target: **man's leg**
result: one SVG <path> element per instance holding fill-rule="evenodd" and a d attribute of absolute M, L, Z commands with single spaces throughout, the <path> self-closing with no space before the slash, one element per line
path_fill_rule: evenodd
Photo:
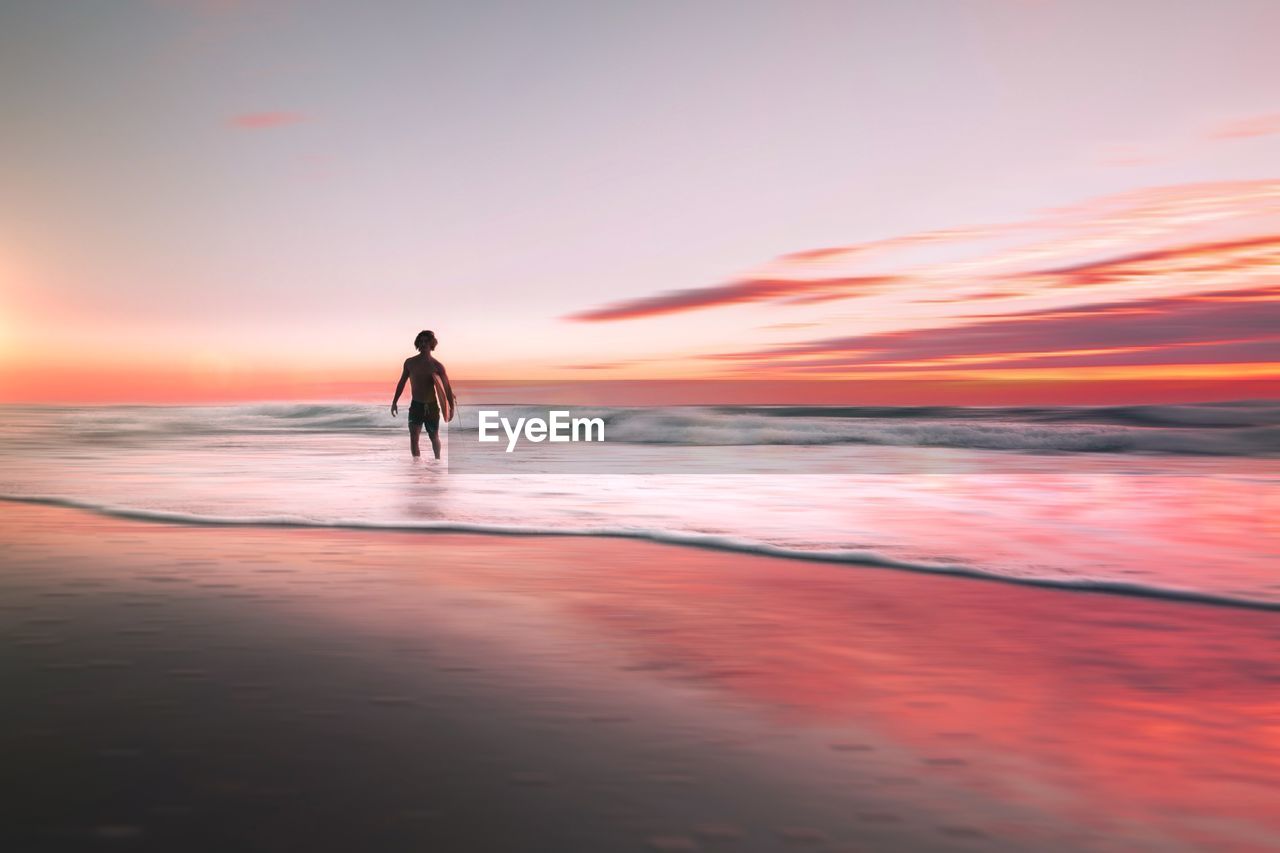
<path fill-rule="evenodd" d="M 438 425 L 436 429 L 428 429 L 428 434 L 435 459 L 439 460 L 441 457 L 441 444 L 439 436 Z"/>
<path fill-rule="evenodd" d="M 410 438 L 410 446 L 412 457 L 417 458 L 420 456 L 419 443 L 419 437 L 422 426 L 421 422 L 413 422 L 409 424 Z"/>

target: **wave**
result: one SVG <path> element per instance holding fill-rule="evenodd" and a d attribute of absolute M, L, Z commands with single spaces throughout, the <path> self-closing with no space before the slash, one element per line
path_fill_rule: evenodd
<path fill-rule="evenodd" d="M 716 412 L 745 413 L 784 418 L 821 416 L 830 418 L 916 420 L 990 420 L 1040 423 L 1077 423 L 1179 427 L 1263 427 L 1280 425 L 1280 401 L 1235 401 L 1218 403 L 1077 407 L 954 407 L 932 406 L 877 407 L 865 406 L 781 406 L 717 407 Z"/>
<path fill-rule="evenodd" d="M 1068 409 L 913 407 L 677 407 L 573 409 L 574 416 L 603 418 L 608 442 L 689 446 L 769 445 L 859 445 L 958 448 L 1039 453 L 1136 453 L 1189 455 L 1254 456 L 1280 453 L 1280 404 L 1238 404 L 1234 406 L 1147 406 Z M 546 406 L 504 406 L 501 410 L 507 417 L 546 415 Z M 463 410 L 456 428 L 475 430 L 476 411 Z"/>
<path fill-rule="evenodd" d="M 832 564 L 851 565 L 954 576 L 1053 589 L 1119 595 L 1200 604 L 1274 611 L 1280 611 L 1280 601 L 1105 579 L 1051 577 L 1002 574 L 968 566 L 905 561 L 867 551 L 851 550 L 804 550 L 725 536 L 627 527 L 601 528 L 532 527 L 460 522 L 415 522 L 323 521 L 286 517 L 224 517 L 114 506 L 87 501 L 47 496 L 21 495 L 0 495 L 0 501 L 87 511 L 103 516 L 144 522 L 206 527 L 235 527 L 405 532 L 426 534 L 453 533 L 510 536 L 579 538 L 586 537 L 626 539 L 744 554 Z"/>
<path fill-rule="evenodd" d="M 1244 401 L 1234 403 L 1036 408 L 747 406 L 735 407 L 571 407 L 575 417 L 602 417 L 610 443 L 694 446 L 763 445 L 863 445 L 960 448 L 1038 453 L 1130 453 L 1233 456 L 1280 455 L 1280 402 Z M 3 407 L 4 425 L 0 440 L 17 441 L 11 427 L 29 420 L 33 440 L 62 418 L 84 438 L 105 443 L 127 444 L 197 436 L 262 436 L 308 433 L 383 435 L 404 429 L 404 413 L 394 420 L 382 404 L 264 404 L 243 406 L 174 407 L 105 407 L 55 410 Z M 506 417 L 546 416 L 548 405 L 492 405 Z M 449 429 L 475 431 L 478 407 L 464 407 Z"/>
<path fill-rule="evenodd" d="M 352 404 L 300 404 L 293 405 L 146 407 L 114 407 L 76 411 L 82 434 L 91 439 L 119 443 L 149 439 L 192 436 L 292 434 L 307 433 L 377 434 L 402 429 L 405 415 L 402 411 L 400 422 L 389 418 L 386 408 Z"/>
<path fill-rule="evenodd" d="M 912 447 L 940 447 L 1047 453 L 1154 453 L 1200 455 L 1264 455 L 1280 451 L 1280 419 L 1273 425 L 1231 428 L 1151 428 L 1072 420 L 1059 423 L 1017 420 L 1010 416 L 927 418 L 845 416 L 811 411 L 802 417 L 715 412 L 712 418 L 701 412 L 671 412 L 637 411 L 607 419 L 606 435 L 609 440 L 637 443 L 701 445 L 809 445 L 854 444 Z"/>

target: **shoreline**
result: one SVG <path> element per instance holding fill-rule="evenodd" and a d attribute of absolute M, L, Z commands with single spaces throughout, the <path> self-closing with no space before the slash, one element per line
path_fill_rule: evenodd
<path fill-rule="evenodd" d="M 3 827 L 21 849 L 74 849 L 91 842 L 162 849 L 315 849 L 814 850 L 1263 850 L 1280 836 L 1269 795 L 1280 778 L 1274 694 L 1280 627 L 1268 612 L 1008 584 L 876 568 L 840 573 L 788 559 L 614 539 L 181 525 L 9 502 L 0 534 L 0 625 L 6 638 L 4 668 L 19 700 L 0 711 L 10 768 L 4 794 L 20 818 Z"/>
<path fill-rule="evenodd" d="M 299 519 L 279 518 L 246 519 L 188 515 L 169 511 L 110 507 L 76 499 L 53 497 L 0 495 L 0 503 L 60 508 L 91 513 L 105 517 L 146 523 L 180 525 L 195 527 L 282 530 L 320 530 L 421 535 L 454 535 L 560 539 L 594 538 L 646 543 L 661 546 L 706 550 L 730 554 L 836 566 L 888 570 L 999 583 L 1042 589 L 1121 596 L 1218 607 L 1280 612 L 1280 600 L 1274 601 L 1115 580 L 1022 577 L 996 573 L 961 565 L 911 563 L 867 552 L 813 552 L 748 542 L 713 534 L 686 534 L 667 532 L 595 530 L 548 530 L 456 522 L 440 522 L 419 524 L 340 522 L 312 522 Z"/>

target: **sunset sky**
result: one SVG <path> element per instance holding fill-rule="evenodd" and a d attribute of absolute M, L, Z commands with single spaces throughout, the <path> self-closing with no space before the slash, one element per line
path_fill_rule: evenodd
<path fill-rule="evenodd" d="M 788 380 L 826 402 L 1066 402 L 1280 396 L 1280 4 L 1267 0 L 1203 3 L 994 0 L 990 2 L 309 2 L 281 0 L 138 0 L 89 4 L 29 0 L 0 7 L 0 401 L 164 401 L 389 395 L 417 330 L 434 328 L 454 380 Z"/>

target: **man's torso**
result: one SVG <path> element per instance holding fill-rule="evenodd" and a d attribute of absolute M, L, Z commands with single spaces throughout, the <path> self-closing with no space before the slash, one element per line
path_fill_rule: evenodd
<path fill-rule="evenodd" d="M 406 367 L 409 373 L 413 400 L 422 402 L 431 407 L 438 406 L 435 390 L 435 375 L 441 371 L 440 364 L 433 358 L 423 353 L 406 359 Z"/>

